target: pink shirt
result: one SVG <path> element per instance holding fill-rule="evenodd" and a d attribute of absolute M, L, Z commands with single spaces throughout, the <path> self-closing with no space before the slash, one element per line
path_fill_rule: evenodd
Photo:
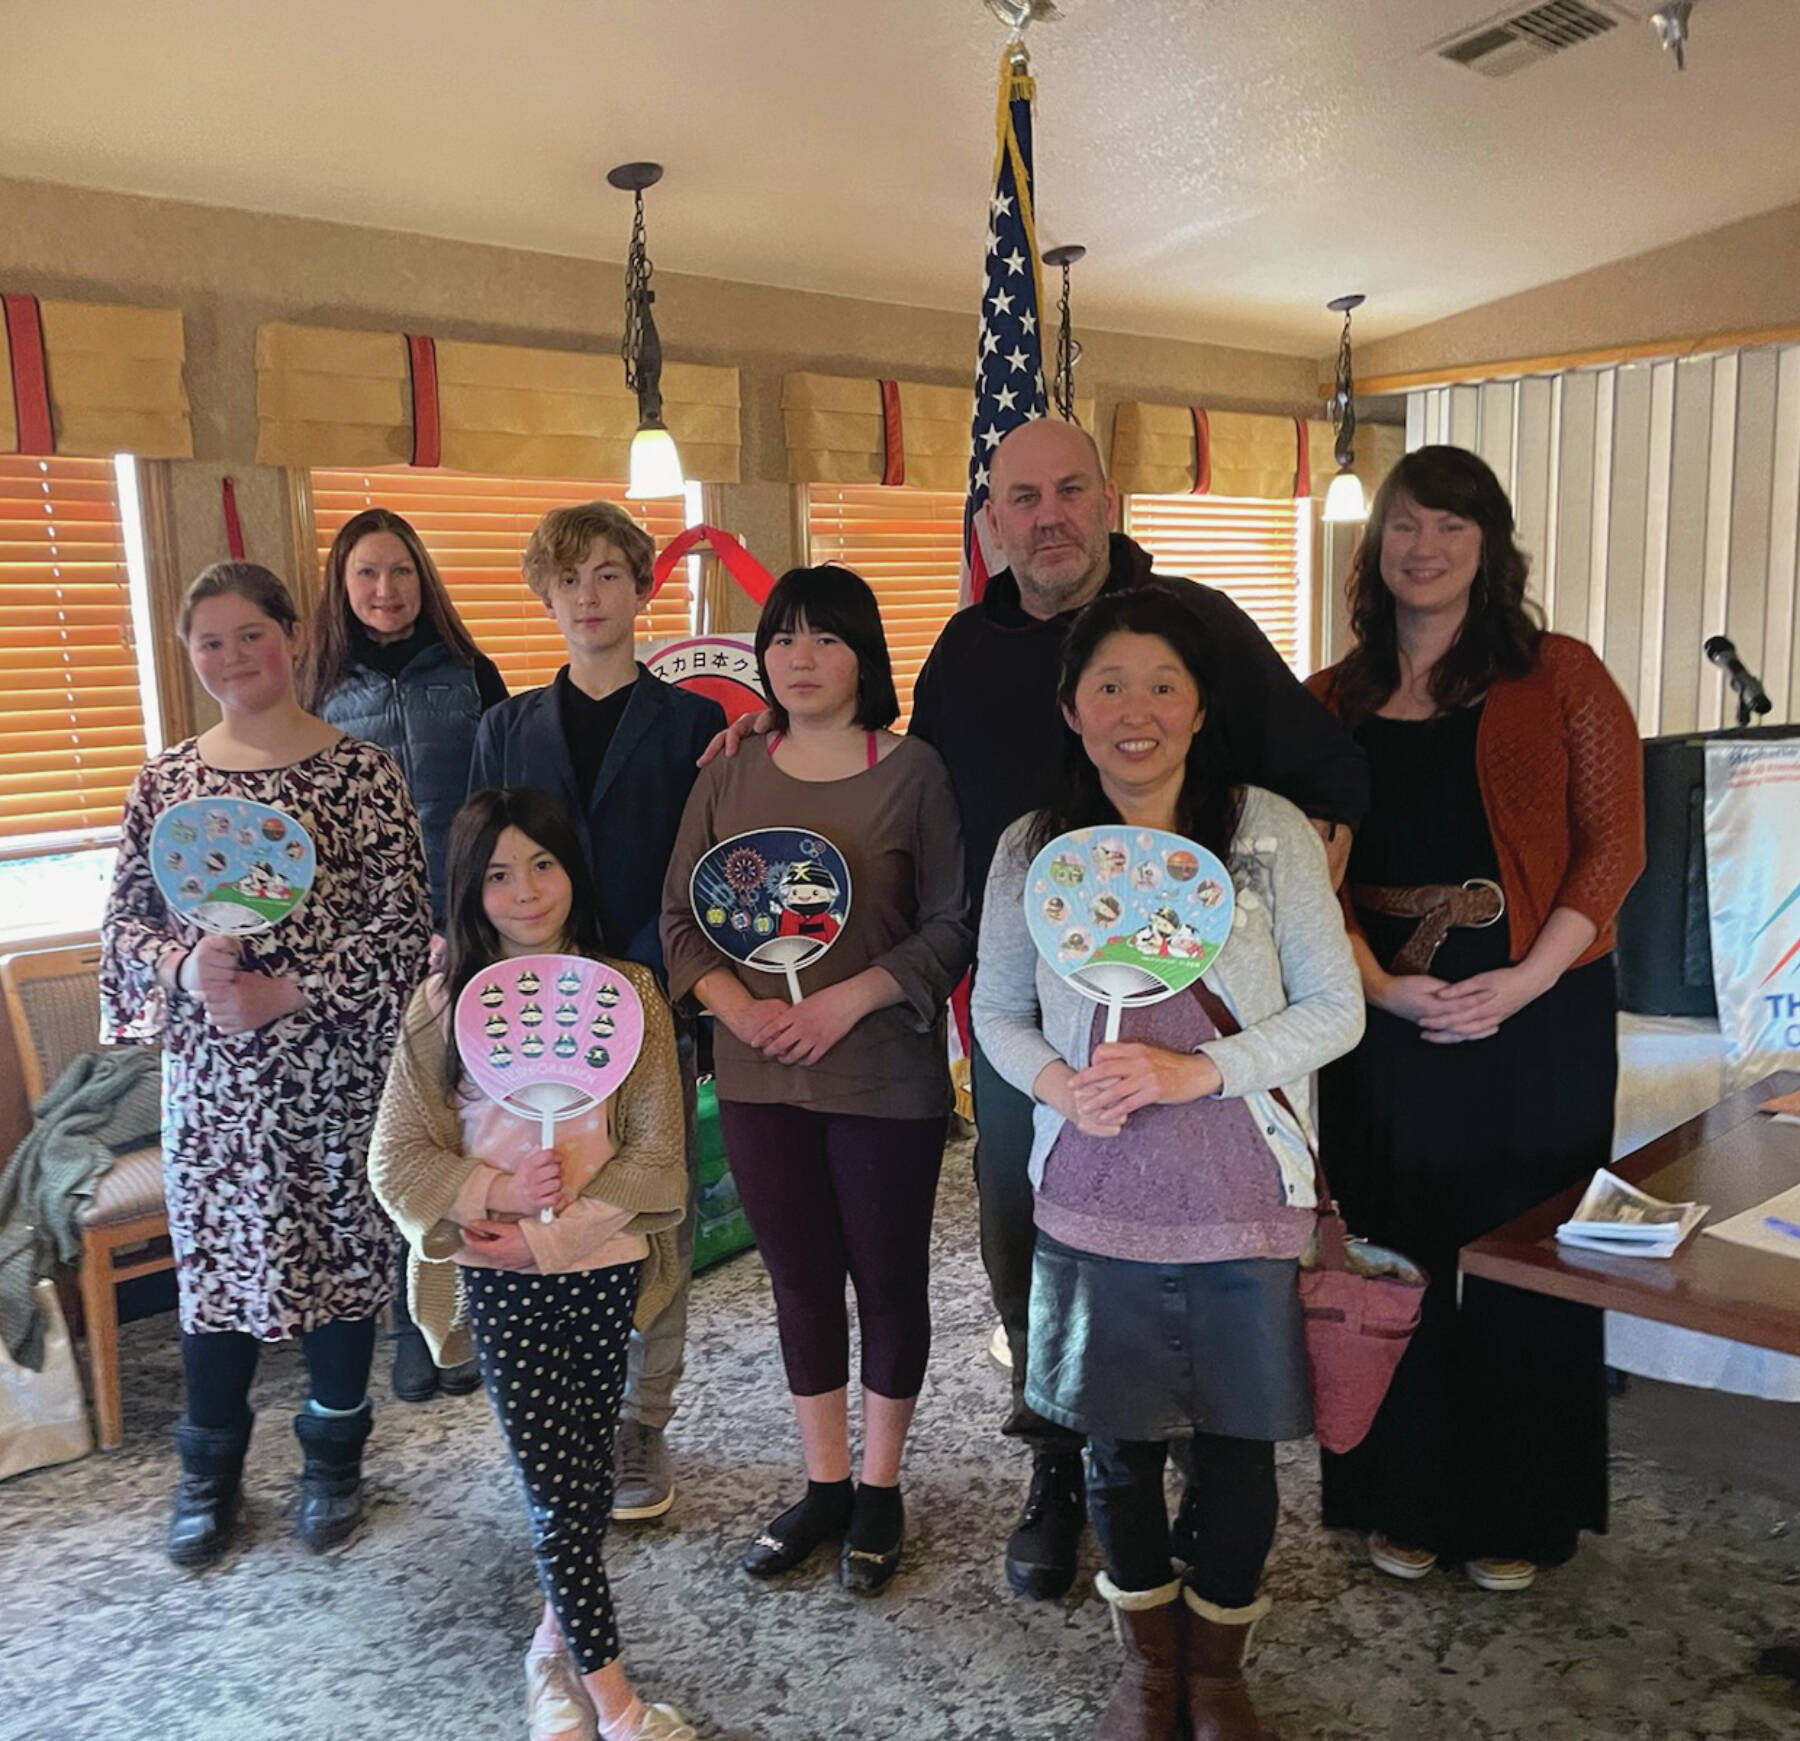
<path fill-rule="evenodd" d="M 575 1201 L 548 1223 L 535 1215 L 520 1217 L 487 1208 L 491 1187 L 503 1174 L 516 1172 L 523 1160 L 540 1146 L 538 1120 L 520 1116 L 479 1095 L 464 1099 L 459 1115 L 465 1154 L 478 1159 L 448 1217 L 461 1226 L 482 1219 L 517 1220 L 538 1272 L 555 1273 L 611 1267 L 647 1258 L 647 1238 L 622 1231 L 636 1215 L 585 1192 L 616 1151 L 609 1127 L 610 1101 L 556 1125 L 553 1146 L 561 1162 L 564 1182 Z"/>

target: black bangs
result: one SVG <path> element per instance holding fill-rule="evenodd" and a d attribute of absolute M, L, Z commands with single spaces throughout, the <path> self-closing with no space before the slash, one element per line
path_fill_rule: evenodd
<path fill-rule="evenodd" d="M 763 691 L 769 698 L 777 729 L 787 730 L 786 714 L 774 697 L 765 662 L 766 649 L 776 636 L 803 630 L 837 637 L 854 652 L 859 670 L 856 725 L 865 730 L 884 729 L 898 718 L 899 708 L 878 600 L 866 581 L 852 570 L 834 564 L 792 568 L 781 577 L 767 598 L 756 631 L 754 645 Z"/>

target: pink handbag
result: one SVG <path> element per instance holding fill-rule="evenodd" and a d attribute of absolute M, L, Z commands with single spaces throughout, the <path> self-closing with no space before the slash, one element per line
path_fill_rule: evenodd
<path fill-rule="evenodd" d="M 1396 1252 L 1350 1236 L 1328 1186 L 1316 1148 L 1306 1126 L 1279 1087 L 1271 1095 L 1301 1133 L 1313 1162 L 1317 1215 L 1313 1246 L 1301 1261 L 1299 1288 L 1310 1374 L 1315 1436 L 1322 1449 L 1338 1454 L 1353 1449 L 1368 1433 L 1411 1337 L 1418 1326 L 1428 1277 L 1418 1265 Z M 1196 980 L 1192 990 L 1222 1038 L 1242 1031 L 1240 1025 L 1219 996 Z"/>

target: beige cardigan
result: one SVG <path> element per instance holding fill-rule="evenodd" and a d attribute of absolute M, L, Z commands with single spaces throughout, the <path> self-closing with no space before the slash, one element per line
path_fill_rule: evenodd
<path fill-rule="evenodd" d="M 456 1364 L 472 1356 L 459 1269 L 450 1256 L 462 1245 L 460 1231 L 446 1218 L 479 1159 L 463 1151 L 460 1121 L 444 1090 L 445 1032 L 441 991 L 433 980 L 415 991 L 396 1047 L 370 1144 L 369 1166 L 373 1190 L 408 1242 L 408 1298 L 412 1314 L 439 1365 Z M 645 1030 L 639 1060 L 613 1098 L 611 1110 L 616 1152 L 587 1187 L 587 1194 L 637 1214 L 624 1231 L 647 1236 L 649 1247 L 635 1317 L 639 1328 L 647 1326 L 673 1297 L 679 1282 L 676 1231 L 686 1210 L 685 1119 L 671 1015 L 651 972 L 633 963 L 608 959 L 607 965 L 630 980 L 644 1006 Z"/>

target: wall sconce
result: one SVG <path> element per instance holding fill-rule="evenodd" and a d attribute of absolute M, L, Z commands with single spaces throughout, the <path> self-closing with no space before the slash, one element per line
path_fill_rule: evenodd
<path fill-rule="evenodd" d="M 675 442 L 663 422 L 660 383 L 663 353 L 653 313 L 654 293 L 649 287 L 652 270 L 645 239 L 643 192 L 662 178 L 663 166 L 650 162 L 633 162 L 614 167 L 606 177 L 611 186 L 634 194 L 634 218 L 625 277 L 625 316 L 621 348 L 627 386 L 638 395 L 638 426 L 630 447 L 627 498 L 638 500 L 682 495 L 685 483 Z"/>
<path fill-rule="evenodd" d="M 1328 489 L 1321 515 L 1326 522 L 1358 522 L 1366 518 L 1367 508 L 1361 482 L 1352 469 L 1354 458 L 1353 444 L 1356 424 L 1350 331 L 1351 312 L 1366 299 L 1361 293 L 1337 297 L 1327 304 L 1328 309 L 1345 315 L 1338 354 L 1335 389 L 1329 405 L 1335 432 L 1335 457 L 1338 469 Z"/>

